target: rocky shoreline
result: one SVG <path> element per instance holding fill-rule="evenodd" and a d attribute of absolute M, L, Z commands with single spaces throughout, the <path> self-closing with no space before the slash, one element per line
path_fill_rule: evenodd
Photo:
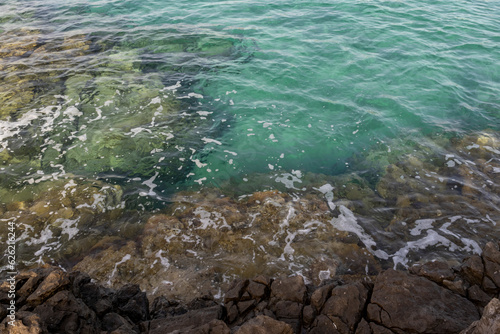
<path fill-rule="evenodd" d="M 195 299 L 186 304 L 160 296 L 151 301 L 138 285 L 128 284 L 115 291 L 91 279 L 88 274 L 75 271 L 70 272 L 48 265 L 20 273 L 16 277 L 16 311 L 13 316 L 8 307 L 11 303 L 9 295 L 10 281 L 4 281 L 0 287 L 0 301 L 1 333 L 111 333 L 116 334 L 149 333 L 238 333 L 317 333 L 461 333 L 465 334 L 500 333 L 500 245 L 489 241 L 481 254 L 468 257 L 458 266 L 450 268 L 446 263 L 437 261 L 412 266 L 408 271 L 386 270 L 376 276 L 357 277 L 341 276 L 325 281 L 319 286 L 305 284 L 301 276 L 271 278 L 263 276 L 235 281 L 218 301 L 211 295 Z"/>

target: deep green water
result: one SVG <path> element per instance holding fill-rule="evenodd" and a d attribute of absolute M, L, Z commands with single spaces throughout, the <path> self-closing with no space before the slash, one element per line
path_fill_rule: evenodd
<path fill-rule="evenodd" d="M 60 178 L 98 179 L 122 186 L 126 208 L 158 207 L 169 202 L 176 191 L 215 187 L 234 195 L 285 186 L 291 192 L 298 192 L 301 175 L 312 173 L 330 176 L 352 173 L 365 177 L 373 188 L 387 165 L 418 149 L 440 156 L 439 167 L 449 161 L 449 139 L 500 130 L 500 1 L 272 1 L 139 1 L 135 0 L 65 1 L 22 1 L 0 1 L 0 43 L 6 65 L 1 68 L 3 91 L 0 117 L 0 151 L 10 152 L 0 170 L 1 203 L 29 199 L 35 185 Z M 13 55 L 1 44 L 30 36 L 20 28 L 36 30 L 38 46 L 47 46 L 43 51 Z M 88 47 L 79 54 L 65 54 L 59 46 L 50 51 L 50 43 L 60 43 L 66 36 L 76 36 Z M 34 92 L 13 108 L 9 92 Z"/>

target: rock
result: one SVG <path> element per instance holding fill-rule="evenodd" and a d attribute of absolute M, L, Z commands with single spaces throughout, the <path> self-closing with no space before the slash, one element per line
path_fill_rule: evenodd
<path fill-rule="evenodd" d="M 472 285 L 481 285 L 484 273 L 484 267 L 482 259 L 479 255 L 474 255 L 469 257 L 464 260 L 460 267 L 460 272 L 463 277 Z"/>
<path fill-rule="evenodd" d="M 43 302 L 48 298 L 53 295 L 58 291 L 68 286 L 70 282 L 69 278 L 67 274 L 61 270 L 54 270 L 43 280 L 38 287 L 27 299 L 27 303 L 32 306 L 36 306 L 41 304 Z"/>
<path fill-rule="evenodd" d="M 41 320 L 47 327 L 49 333 L 58 333 L 62 332 L 69 333 L 99 333 L 100 329 L 99 322 L 95 313 L 79 299 L 76 299 L 68 290 L 64 290 L 57 293 L 42 304 L 36 307 L 32 312 L 39 315 Z"/>
<path fill-rule="evenodd" d="M 105 315 L 102 319 L 101 324 L 101 328 L 104 330 L 109 331 L 113 331 L 118 329 L 125 330 L 132 330 L 132 324 L 131 324 L 124 318 L 118 314 L 113 312 L 110 312 Z"/>
<path fill-rule="evenodd" d="M 447 280 L 443 280 L 443 286 L 444 286 L 453 292 L 465 297 L 466 296 L 466 292 L 463 281 L 461 280 L 457 280 L 451 281 Z"/>
<path fill-rule="evenodd" d="M 421 333 L 455 333 L 465 328 L 472 322 L 478 319 L 479 315 L 474 305 L 466 299 L 422 277 L 415 276 L 402 272 L 390 269 L 378 276 L 374 286 L 370 302 L 367 308 L 369 320 L 390 329 L 398 331 Z"/>
<path fill-rule="evenodd" d="M 198 327 L 192 330 L 185 332 L 187 334 L 230 334 L 230 330 L 228 326 L 221 320 L 213 320 L 208 323 L 204 325 Z"/>
<path fill-rule="evenodd" d="M 79 290 L 79 294 L 82 299 L 90 308 L 94 310 L 99 317 L 101 317 L 106 313 L 110 312 L 113 308 L 114 291 L 92 282 L 88 282 L 85 284 L 83 284 Z"/>
<path fill-rule="evenodd" d="M 459 333 L 462 334 L 496 334 L 500 333 L 500 300 L 495 298 L 491 300 L 485 308 L 482 315 L 481 319 L 472 323 L 469 327 Z"/>
<path fill-rule="evenodd" d="M 117 291 L 113 303 L 114 307 L 118 309 L 120 314 L 124 315 L 130 318 L 133 322 L 138 323 L 138 322 L 147 320 L 149 317 L 149 303 L 147 298 L 146 293 L 141 291 L 138 285 L 132 284 L 127 284 Z"/>
<path fill-rule="evenodd" d="M 284 300 L 277 302 L 273 310 L 277 317 L 277 318 L 281 320 L 285 318 L 286 319 L 300 319 L 302 315 L 302 310 L 303 306 L 304 305 L 299 303 L 290 301 L 282 301 Z"/>
<path fill-rule="evenodd" d="M 256 304 L 255 300 L 249 300 L 245 301 L 242 301 L 237 303 L 237 305 L 238 311 L 240 315 L 243 315 L 253 308 Z"/>
<path fill-rule="evenodd" d="M 331 292 L 336 285 L 337 284 L 329 284 L 315 290 L 312 295 L 311 298 L 311 305 L 315 308 L 316 312 L 320 312 L 324 304 L 331 294 Z"/>
<path fill-rule="evenodd" d="M 338 329 L 336 324 L 328 317 L 324 315 L 320 315 L 318 316 L 317 316 L 311 328 L 308 332 L 310 334 L 340 334 L 340 331 Z"/>
<path fill-rule="evenodd" d="M 305 299 L 306 291 L 306 287 L 302 276 L 292 276 L 294 277 L 279 278 L 274 281 L 271 286 L 271 297 L 280 300 L 285 300 L 297 302 L 303 304 Z"/>
<path fill-rule="evenodd" d="M 341 333 L 349 333 L 354 331 L 356 325 L 361 319 L 362 312 L 365 306 L 368 296 L 368 289 L 360 282 L 357 283 L 335 287 L 332 291 L 331 296 L 326 302 L 320 314 L 326 315 L 337 327 Z M 347 327 L 346 331 L 341 329 Z"/>
<path fill-rule="evenodd" d="M 362 318 L 356 329 L 356 330 L 355 334 L 370 334 L 372 333 L 369 323 L 363 318 Z"/>
<path fill-rule="evenodd" d="M 490 301 L 491 297 L 482 290 L 480 288 L 478 285 L 474 285 L 468 289 L 467 294 L 468 299 L 480 306 L 483 307 L 487 305 Z"/>
<path fill-rule="evenodd" d="M 304 307 L 302 313 L 303 320 L 305 327 L 310 327 L 312 324 L 316 316 L 316 313 L 314 309 L 311 305 L 308 305 Z"/>
<path fill-rule="evenodd" d="M 249 282 L 248 280 L 243 280 L 236 282 L 236 284 L 230 290 L 226 292 L 224 299 L 225 303 L 227 303 L 231 301 L 235 301 L 239 299 L 243 293 L 244 289 L 245 289 Z"/>
<path fill-rule="evenodd" d="M 289 325 L 284 322 L 276 320 L 264 315 L 260 315 L 244 323 L 235 333 L 236 334 L 292 334 L 294 333 L 292 329 Z"/>
<path fill-rule="evenodd" d="M 28 312 L 22 311 L 16 312 L 16 319 L 13 325 L 9 324 L 6 318 L 0 325 L 0 333 L 5 334 L 43 334 L 47 333 L 47 329 L 43 325 L 39 315 Z"/>
<path fill-rule="evenodd" d="M 414 265 L 409 269 L 410 273 L 416 274 L 416 275 L 424 277 L 439 284 L 443 284 L 443 280 L 447 280 L 452 281 L 455 275 L 450 268 L 447 263 L 438 261 L 428 262 L 424 264 L 420 265 Z"/>
<path fill-rule="evenodd" d="M 246 289 L 247 291 L 253 299 L 257 299 L 259 300 L 266 295 L 266 285 L 261 284 L 256 282 L 252 280 Z"/>
<path fill-rule="evenodd" d="M 484 248 L 483 251 L 482 257 L 484 261 L 485 269 L 485 273 L 491 280 L 495 284 L 497 288 L 500 288 L 500 253 L 498 244 L 495 244 L 489 241 Z"/>
<path fill-rule="evenodd" d="M 182 315 L 171 317 L 151 320 L 149 323 L 149 334 L 156 334 L 169 333 L 177 330 L 180 331 L 186 331 L 188 332 L 196 328 L 204 325 L 214 320 L 219 320 L 222 315 L 222 308 L 218 305 L 213 307 L 190 311 Z"/>

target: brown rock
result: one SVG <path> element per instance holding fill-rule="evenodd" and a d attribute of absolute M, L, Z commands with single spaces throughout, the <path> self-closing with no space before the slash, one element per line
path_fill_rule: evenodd
<path fill-rule="evenodd" d="M 227 303 L 231 301 L 235 301 L 239 299 L 243 293 L 244 289 L 245 289 L 249 282 L 248 280 L 241 280 L 237 282 L 236 283 L 230 290 L 226 292 L 224 299 L 225 303 Z"/>
<path fill-rule="evenodd" d="M 264 315 L 260 315 L 244 323 L 234 334 L 292 334 L 294 333 L 292 329 L 289 325 L 284 322 L 276 320 Z"/>
<path fill-rule="evenodd" d="M 96 314 L 84 304 L 82 300 L 75 298 L 73 294 L 66 290 L 58 292 L 42 304 L 36 307 L 32 312 L 39 315 L 42 323 L 46 325 L 49 333 L 98 333 L 99 327 L 99 323 Z"/>
<path fill-rule="evenodd" d="M 284 318 L 289 319 L 297 319 L 301 318 L 302 310 L 303 306 L 304 305 L 299 303 L 290 301 L 281 301 L 277 302 L 274 308 L 274 313 L 276 314 L 277 318 L 281 320 L 282 319 Z"/>
<path fill-rule="evenodd" d="M 303 320 L 304 324 L 306 327 L 310 327 L 312 324 L 316 316 L 316 313 L 314 309 L 311 305 L 308 305 L 303 308 Z"/>
<path fill-rule="evenodd" d="M 214 320 L 220 319 L 222 314 L 222 310 L 220 306 L 216 306 L 212 307 L 190 311 L 182 315 L 167 318 L 155 319 L 149 322 L 149 334 L 158 334 L 169 333 L 174 331 L 187 332 L 196 328 L 204 325 Z"/>
<path fill-rule="evenodd" d="M 308 332 L 310 334 L 340 334 L 336 324 L 328 317 L 324 315 L 320 315 L 318 316 L 317 316 L 311 328 Z"/>
<path fill-rule="evenodd" d="M 369 323 L 368 323 L 363 317 L 357 327 L 355 334 L 370 334 L 372 333 Z"/>
<path fill-rule="evenodd" d="M 330 284 L 319 288 L 314 291 L 311 297 L 311 305 L 315 308 L 316 312 L 320 312 L 323 306 L 326 301 L 330 296 L 331 292 L 336 285 L 337 284 Z"/>
<path fill-rule="evenodd" d="M 478 255 L 474 255 L 467 258 L 463 262 L 460 267 L 460 272 L 465 279 L 472 285 L 476 284 L 477 285 L 481 285 L 484 273 L 484 266 L 481 257 Z"/>
<path fill-rule="evenodd" d="M 498 248 L 498 244 L 495 244 L 491 242 L 488 242 L 483 250 L 482 256 L 484 261 L 485 269 L 485 273 L 491 280 L 495 284 L 497 288 L 500 288 L 500 252 Z"/>
<path fill-rule="evenodd" d="M 465 297 L 466 296 L 466 292 L 463 281 L 461 280 L 450 281 L 448 280 L 443 280 L 443 286 L 444 286 L 453 292 Z"/>
<path fill-rule="evenodd" d="M 480 288 L 478 285 L 474 285 L 468 289 L 468 299 L 472 301 L 478 305 L 482 307 L 486 306 L 490 301 L 491 297 L 482 290 Z"/>
<path fill-rule="evenodd" d="M 242 301 L 237 303 L 237 307 L 240 315 L 242 315 L 244 314 L 251 309 L 256 305 L 256 301 L 254 300 L 249 300 L 247 301 Z"/>
<path fill-rule="evenodd" d="M 485 276 L 484 275 L 482 283 L 482 287 L 484 291 L 490 294 L 494 294 L 497 293 L 498 289 L 495 284 L 489 277 Z"/>
<path fill-rule="evenodd" d="M 189 334 L 230 334 L 230 330 L 228 326 L 221 320 L 213 320 L 208 323 L 204 325 L 198 327 L 192 330 L 187 331 L 184 333 Z M 183 333 L 185 332 L 181 332 L 179 333 Z"/>
<path fill-rule="evenodd" d="M 484 310 L 481 319 L 472 323 L 467 329 L 463 330 L 460 334 L 500 334 L 500 300 L 495 298 L 491 300 Z"/>
<path fill-rule="evenodd" d="M 279 278 L 274 281 L 271 286 L 271 296 L 279 300 L 285 300 L 297 302 L 303 304 L 304 302 L 306 291 L 306 287 L 302 276 L 295 276 L 291 277 Z"/>
<path fill-rule="evenodd" d="M 257 283 L 264 284 L 262 285 L 269 286 L 271 284 L 271 280 L 269 278 L 262 275 L 259 275 L 251 280 Z"/>
<path fill-rule="evenodd" d="M 394 332 L 390 330 L 385 327 L 379 325 L 375 323 L 371 322 L 370 325 L 371 330 L 373 334 L 394 334 Z"/>
<path fill-rule="evenodd" d="M 58 291 L 69 285 L 70 281 L 67 274 L 61 270 L 54 270 L 46 277 L 38 287 L 27 299 L 27 303 L 32 306 L 36 306 L 39 305 Z"/>
<path fill-rule="evenodd" d="M 409 270 L 410 272 L 419 276 L 422 276 L 426 278 L 439 284 L 442 284 L 443 280 L 447 280 L 451 281 L 454 279 L 454 275 L 447 263 L 438 261 L 428 262 L 421 265 L 416 265 L 412 266 Z"/>
<path fill-rule="evenodd" d="M 247 288 L 247 292 L 251 295 L 251 297 L 255 299 L 259 299 L 265 296 L 266 290 L 266 285 L 261 284 L 254 281 L 251 281 L 248 286 Z"/>
<path fill-rule="evenodd" d="M 322 314 L 328 316 L 339 327 L 340 332 L 345 332 L 340 329 L 341 325 L 333 318 L 338 318 L 348 328 L 347 332 L 353 332 L 357 323 L 360 321 L 362 312 L 365 306 L 368 296 L 368 289 L 360 282 L 355 282 L 357 283 L 342 286 L 338 286 L 333 289 L 330 297 L 325 304 L 321 313 Z"/>
<path fill-rule="evenodd" d="M 38 334 L 47 333 L 47 331 L 42 324 L 40 317 L 36 314 L 21 311 L 16 313 L 16 319 L 13 325 L 9 324 L 10 319 L 6 318 L 0 325 L 0 333 L 5 334 Z"/>
<path fill-rule="evenodd" d="M 424 278 L 393 270 L 388 270 L 379 275 L 374 286 L 371 302 L 368 306 L 368 319 L 389 329 L 400 331 L 420 333 L 456 333 L 465 328 L 472 322 L 478 319 L 479 315 L 474 305 L 466 299 Z"/>

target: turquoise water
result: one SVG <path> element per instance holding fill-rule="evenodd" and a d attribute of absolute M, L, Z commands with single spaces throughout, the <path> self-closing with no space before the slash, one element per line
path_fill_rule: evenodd
<path fill-rule="evenodd" d="M 379 185 L 387 167 L 413 156 L 435 163 L 434 175 L 446 166 L 458 168 L 443 177 L 449 189 L 458 183 L 461 190 L 466 181 L 456 181 L 453 175 L 463 175 L 459 168 L 468 158 L 453 160 L 461 149 L 453 145 L 460 140 L 485 133 L 497 144 L 500 119 L 500 3 L 495 1 L 276 1 L 272 3 L 256 1 L 9 1 L 0 1 L 1 75 L 4 82 L 0 96 L 0 159 L 0 194 L 7 213 L 10 202 L 35 202 L 38 195 L 53 188 L 50 182 L 103 182 L 120 186 L 120 198 L 107 208 L 131 210 L 156 209 L 173 202 L 178 191 L 196 191 L 214 188 L 226 195 L 245 196 L 252 192 L 276 188 L 299 197 L 314 189 L 324 195 L 331 209 L 333 194 L 326 188 L 317 188 L 332 178 L 355 174 L 359 183 L 382 195 L 390 211 L 405 202 L 403 198 L 391 199 Z M 384 221 L 383 228 L 365 226 L 367 233 L 351 228 L 364 244 L 395 242 L 386 252 L 402 256 L 401 235 L 387 227 L 389 222 L 437 217 L 431 204 L 428 217 L 394 214 L 399 218 L 387 218 L 383 210 L 359 209 L 365 216 Z M 478 168 L 479 185 L 475 185 L 489 211 L 487 215 L 480 209 L 470 209 L 464 216 L 478 212 L 484 221 L 496 221 L 499 203 L 496 185 L 498 146 L 485 143 L 491 173 Z M 408 190 L 410 199 L 422 190 Z M 468 230 L 467 237 L 476 234 Z"/>

